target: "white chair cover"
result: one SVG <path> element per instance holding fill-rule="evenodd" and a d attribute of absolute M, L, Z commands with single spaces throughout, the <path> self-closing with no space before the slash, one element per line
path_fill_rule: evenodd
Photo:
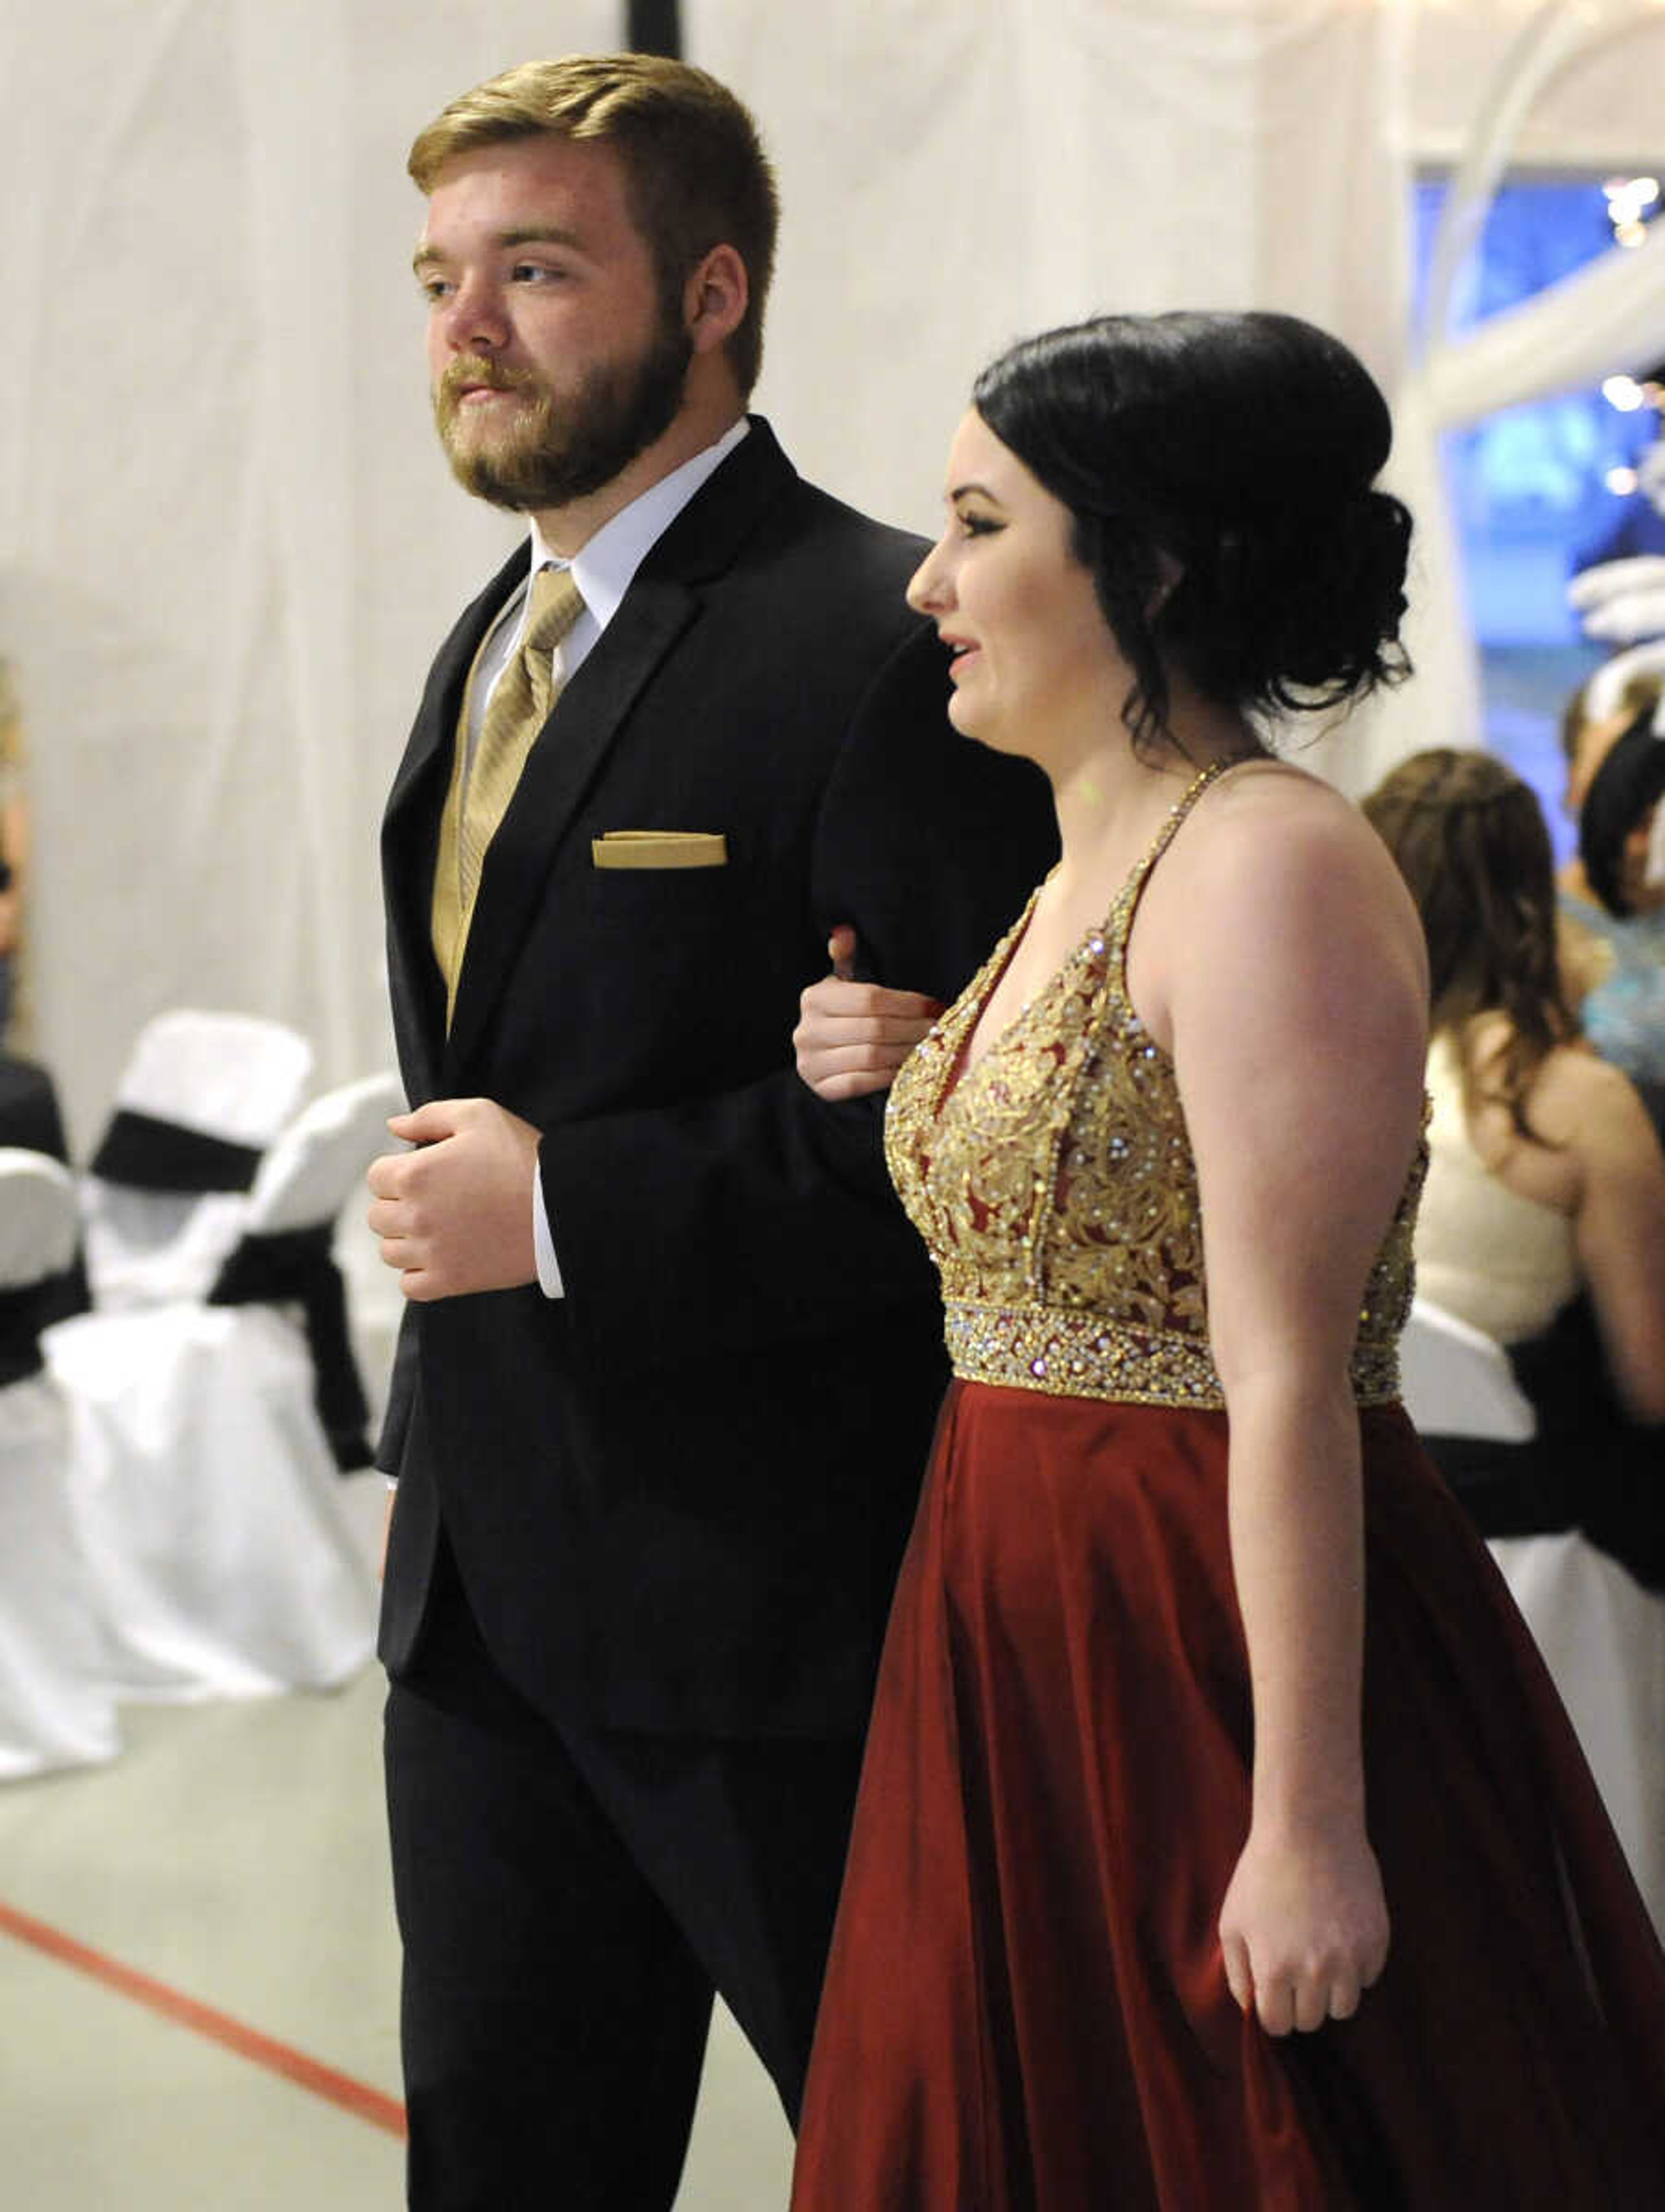
<path fill-rule="evenodd" d="M 374 1650 L 376 1589 L 314 1404 L 314 1369 L 305 1335 L 291 1309 L 261 1304 L 209 1306 L 178 1302 L 162 1308 L 82 1316 L 47 1332 L 47 1358 L 75 1404 L 76 1500 L 112 1631 L 110 1663 L 124 1696 L 180 1700 L 333 1686 L 357 1673 Z M 253 1234 L 272 1234 L 332 1221 L 355 1192 L 365 1165 L 388 1141 L 384 1120 L 402 1101 L 392 1078 L 375 1077 L 317 1100 L 273 1146 L 248 1198 Z"/>
<path fill-rule="evenodd" d="M 155 1017 L 141 1030 L 120 1080 L 113 1118 L 138 1115 L 221 1142 L 264 1152 L 292 1115 L 312 1070 L 312 1048 L 297 1032 L 278 1023 L 249 1015 L 180 1009 Z M 204 1295 L 248 1217 L 249 1193 L 245 1190 L 177 1191 L 142 1187 L 93 1174 L 82 1179 L 85 1254 L 95 1304 L 103 1310 L 123 1310 Z"/>
<path fill-rule="evenodd" d="M 1651 1591 L 1576 1530 L 1492 1539 L 1489 1547 L 1532 1633 L 1572 1722 L 1655 1925 L 1665 1937 L 1665 1598 Z M 1505 1352 L 1494 1340 L 1425 1301 L 1417 1299 L 1400 1346 L 1404 1401 L 1414 1423 L 1425 1434 L 1493 1438 L 1506 1444 L 1528 1441 L 1536 1427 L 1533 1409 L 1516 1385 Z"/>
<path fill-rule="evenodd" d="M 68 1170 L 45 1153 L 15 1147 L 0 1147 L 0 1291 L 22 1291 L 64 1270 L 74 1258 L 78 1227 L 74 1182 Z"/>
<path fill-rule="evenodd" d="M 1504 1350 L 1493 1338 L 1427 1300 L 1414 1298 L 1411 1316 L 1400 1343 L 1403 1401 L 1418 1429 L 1426 1434 L 1488 1438 L 1507 1443 L 1526 1442 L 1535 1433 L 1536 1421 L 1533 1407 L 1518 1386 Z"/>
<path fill-rule="evenodd" d="M 1665 1598 L 1638 1583 L 1624 1566 L 1576 1532 L 1494 1539 L 1490 1545 L 1567 1709 L 1656 1928 L 1665 1941 Z"/>
<path fill-rule="evenodd" d="M 95 1595 L 70 1504 L 69 1415 L 60 1394 L 47 1376 L 37 1373 L 0 1388 L 0 1780 L 62 1766 L 107 1760 L 118 1752 L 120 1741 L 113 1698 L 105 1679 Z M 0 1292 L 22 1292 L 68 1265 L 78 1232 L 75 1188 L 68 1171 L 42 1154 L 0 1149 Z"/>
<path fill-rule="evenodd" d="M 311 1103 L 271 1144 L 249 1193 L 245 1233 L 276 1233 L 306 1228 L 333 1220 L 356 1190 L 360 1176 L 375 1155 L 393 1147 L 385 1123 L 406 1103 L 397 1077 L 380 1073 L 339 1087 Z"/>
<path fill-rule="evenodd" d="M 406 1106 L 402 1087 L 393 1074 L 378 1074 L 344 1086 L 314 1103 L 273 1144 L 251 1190 L 245 1232 L 212 1294 L 214 1300 L 248 1295 L 252 1278 L 256 1296 L 271 1297 L 259 1280 L 271 1271 L 271 1243 L 318 1237 L 332 1226 L 346 1197 L 358 1192 L 360 1177 L 369 1161 L 392 1144 L 386 1121 Z M 349 1456 L 330 1384 L 330 1330 L 313 1349 L 321 1368 L 320 1406 L 339 1467 L 369 1464 L 369 1407 L 382 1401 L 396 1328 L 376 1334 L 363 1297 L 361 1291 L 349 1339 L 344 1334 L 338 1346 L 354 1389 L 363 1389 L 365 1376 L 351 1372 L 354 1363 L 372 1368 L 369 1403 L 361 1398 L 350 1425 L 353 1443 Z M 355 1218 L 353 1243 L 365 1255 L 375 1249 Z M 370 1261 L 375 1277 L 387 1274 L 378 1256 Z"/>

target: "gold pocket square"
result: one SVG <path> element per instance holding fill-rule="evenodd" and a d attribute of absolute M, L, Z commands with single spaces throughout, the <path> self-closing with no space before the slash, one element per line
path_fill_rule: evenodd
<path fill-rule="evenodd" d="M 611 831 L 592 840 L 593 865 L 601 869 L 661 870 L 719 867 L 727 865 L 726 839 L 722 833 L 645 830 Z"/>

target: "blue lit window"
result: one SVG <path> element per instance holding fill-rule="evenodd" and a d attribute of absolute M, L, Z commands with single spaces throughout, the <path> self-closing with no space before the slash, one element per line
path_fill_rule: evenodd
<path fill-rule="evenodd" d="M 1445 439 L 1447 475 L 1463 553 L 1469 612 L 1482 652 L 1488 741 L 1538 787 L 1564 846 L 1569 831 L 1559 822 L 1560 764 L 1557 725 L 1561 705 L 1602 656 L 1583 639 L 1564 596 L 1569 576 L 1594 562 L 1640 550 L 1665 551 L 1665 523 L 1632 483 L 1635 463 L 1660 429 L 1660 415 L 1648 404 L 1621 409 L 1595 390 L 1506 410 Z M 1499 189 L 1466 277 L 1465 321 L 1475 321 L 1526 300 L 1607 251 L 1615 240 L 1614 211 L 1601 177 L 1509 181 Z M 1415 196 L 1418 310 L 1425 294 L 1434 232 L 1448 184 L 1442 178 L 1419 182 Z"/>

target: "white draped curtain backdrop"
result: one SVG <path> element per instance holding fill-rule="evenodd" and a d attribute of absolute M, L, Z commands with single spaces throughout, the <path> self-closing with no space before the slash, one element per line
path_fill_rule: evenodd
<path fill-rule="evenodd" d="M 30 939 L 37 1048 L 58 1070 L 79 1140 L 95 1133 L 131 1034 L 149 1012 L 181 1002 L 241 1008 L 292 1021 L 312 1036 L 326 1084 L 386 1062 L 375 852 L 377 814 L 433 645 L 515 530 L 454 489 L 434 445 L 423 384 L 419 304 L 407 267 L 421 205 L 402 168 L 412 133 L 454 92 L 517 58 L 623 43 L 625 9 L 612 0 L 444 0 L 418 9 L 369 0 L 0 1 L 8 129 L 0 149 L 0 243 L 11 301 L 10 403 L 0 414 L 0 649 L 12 657 L 27 714 L 38 857 Z M 1265 305 L 1303 313 L 1343 333 L 1405 406 L 1398 469 L 1425 522 L 1415 644 L 1426 672 L 1389 710 L 1315 757 L 1353 788 L 1406 745 L 1474 732 L 1474 693 L 1431 458 L 1437 425 L 1665 353 L 1659 249 L 1622 257 L 1503 327 L 1411 351 L 1406 193 L 1419 153 L 1456 161 L 1484 127 L 1494 157 L 1633 167 L 1660 137 L 1665 11 L 1648 0 L 682 0 L 684 49 L 753 103 L 778 161 L 787 213 L 760 402 L 805 471 L 895 520 L 934 527 L 942 455 L 976 368 L 1013 336 L 1101 308 Z M 1497 123 L 1498 84 L 1514 85 L 1516 106 Z"/>

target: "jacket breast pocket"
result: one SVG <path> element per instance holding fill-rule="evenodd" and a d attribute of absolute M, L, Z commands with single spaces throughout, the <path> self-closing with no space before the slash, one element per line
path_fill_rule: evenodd
<path fill-rule="evenodd" d="M 594 868 L 583 890 L 584 929 L 615 977 L 634 973 L 656 989 L 684 976 L 711 976 L 717 963 L 743 959 L 743 949 L 737 943 L 746 905 L 743 884 L 732 866 Z"/>

